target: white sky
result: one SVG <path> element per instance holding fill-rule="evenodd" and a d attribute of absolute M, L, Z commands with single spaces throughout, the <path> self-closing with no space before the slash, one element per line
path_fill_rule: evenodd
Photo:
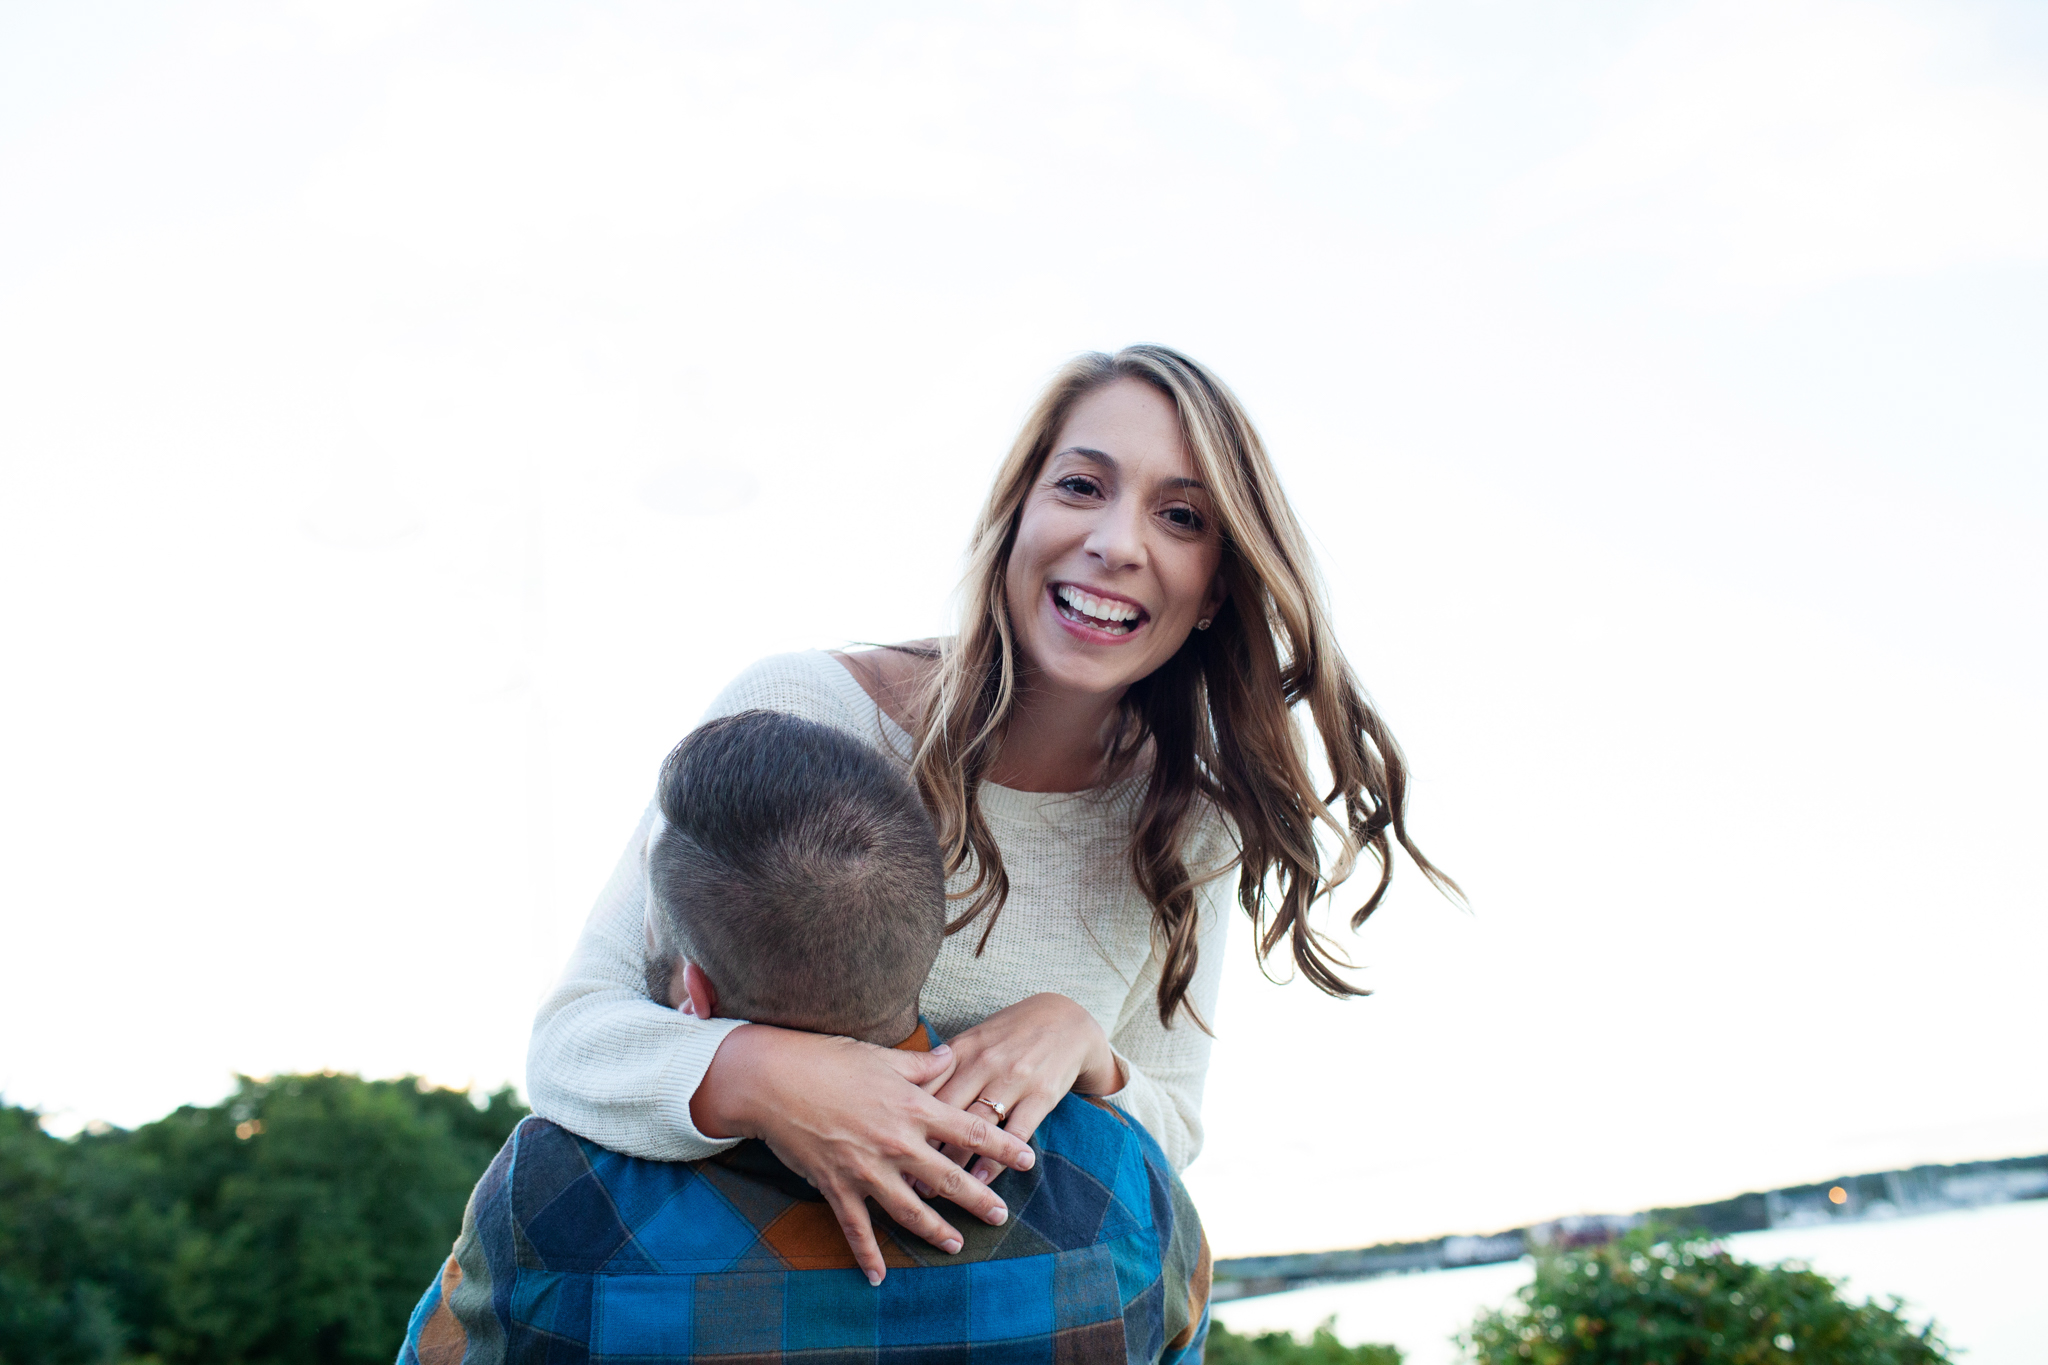
<path fill-rule="evenodd" d="M 217 1099 L 234 1073 L 329 1067 L 490 1085 L 520 1075 L 529 1018 L 649 792 L 654 766 L 727 677 L 763 653 L 942 630 L 969 517 L 1036 386 L 1072 351 L 1156 339 L 1212 363 L 1253 408 L 1323 552 L 1344 640 L 1416 766 L 1415 831 L 1475 898 L 1468 918 L 1408 877 L 1356 949 L 1376 996 L 1344 1005 L 1261 982 L 1238 935 L 1194 1186 L 1222 1254 L 1348 1244 L 1699 1198 L 1861 1168 L 2048 1150 L 2048 1069 L 2039 1064 L 2048 477 L 2048 17 L 2028 3 L 764 5 L 49 3 L 0 8 L 0 772 L 0 1091 L 67 1128 Z"/>

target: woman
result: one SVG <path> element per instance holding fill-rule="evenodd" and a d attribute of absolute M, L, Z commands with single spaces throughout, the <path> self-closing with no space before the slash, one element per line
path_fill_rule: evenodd
<path fill-rule="evenodd" d="M 1355 994 L 1306 918 L 1311 902 L 1347 878 L 1361 849 L 1378 861 L 1377 886 L 1351 918 L 1354 929 L 1377 907 L 1391 876 L 1390 834 L 1437 886 L 1456 891 L 1410 843 L 1403 821 L 1403 761 L 1333 641 L 1304 540 L 1256 433 L 1231 392 L 1193 361 L 1162 347 L 1080 356 L 1058 374 L 1026 422 L 975 529 L 961 634 L 944 645 L 785 656 L 756 664 L 722 693 L 710 715 L 766 706 L 842 726 L 904 759 L 935 819 L 961 909 L 927 984 L 922 1007 L 951 1047 L 925 1056 L 748 1024 L 690 1018 L 648 1000 L 642 981 L 649 808 L 536 1024 L 527 1077 L 537 1111 L 611 1148 L 657 1159 L 702 1158 L 743 1137 L 760 1137 L 826 1195 L 872 1283 L 885 1273 L 864 1198 L 943 1251 L 959 1248 L 959 1233 L 918 1197 L 936 1191 L 991 1223 L 1007 1215 L 988 1183 L 1001 1165 L 1027 1165 L 1034 1126 L 1069 1090 L 1104 1097 L 1144 1123 L 1179 1169 L 1200 1149 L 1199 1109 L 1231 893 L 1252 920 L 1260 958 L 1284 944 L 1299 972 L 1331 994 Z M 1327 758 L 1331 789 L 1319 794 L 1291 709 L 1305 705 Z"/>

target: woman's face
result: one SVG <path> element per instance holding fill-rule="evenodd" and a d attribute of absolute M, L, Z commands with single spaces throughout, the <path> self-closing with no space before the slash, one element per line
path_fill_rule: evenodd
<path fill-rule="evenodd" d="M 1213 617 L 1224 596 L 1219 577 L 1221 542 L 1210 496 L 1198 478 L 1171 400 L 1148 384 L 1126 378 L 1094 391 L 1074 405 L 1024 503 L 1004 582 L 1009 612 L 1034 686 L 1095 695 L 1116 694 L 1155 670 L 1179 648 L 1199 618 Z"/>

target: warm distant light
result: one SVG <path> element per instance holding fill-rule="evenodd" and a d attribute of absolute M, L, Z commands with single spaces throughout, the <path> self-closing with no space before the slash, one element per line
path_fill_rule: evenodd
<path fill-rule="evenodd" d="M 1828 1197 L 1831 1202 L 1837 1205 L 1846 1203 L 1848 1196 L 1846 1190 L 1840 1186 L 1834 1186 L 1828 1192 Z"/>
<path fill-rule="evenodd" d="M 263 1124 L 261 1120 L 248 1120 L 237 1124 L 235 1130 L 237 1138 L 245 1141 L 262 1132 Z"/>

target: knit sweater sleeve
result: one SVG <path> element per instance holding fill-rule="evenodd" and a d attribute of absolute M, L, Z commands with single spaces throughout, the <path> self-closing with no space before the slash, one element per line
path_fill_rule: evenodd
<path fill-rule="evenodd" d="M 658 1160 L 700 1160 L 735 1144 L 706 1136 L 692 1122 L 689 1103 L 725 1036 L 743 1020 L 702 1020 L 657 1003 L 646 996 L 644 919 L 648 890 L 644 856 L 656 809 L 650 802 L 591 913 L 563 973 L 538 1010 L 527 1057 L 527 1085 L 534 1112 L 601 1145 L 632 1156 Z M 759 662 L 735 679 L 711 705 L 705 719 L 757 708 L 790 713 L 860 734 L 862 718 L 852 713 L 843 690 L 822 683 L 815 662 L 803 656 L 777 656 Z"/>
<path fill-rule="evenodd" d="M 1142 1124 L 1159 1143 L 1176 1173 L 1186 1168 L 1200 1154 L 1204 1137 L 1200 1107 L 1214 1039 L 1181 1011 L 1170 1028 L 1161 1025 L 1156 996 L 1163 964 L 1163 952 L 1157 945 L 1132 987 L 1110 1039 L 1113 1052 L 1126 1064 L 1126 1088 L 1107 1098 Z M 1199 922 L 1197 968 L 1185 998 L 1205 1025 L 1214 1028 L 1234 893 L 1234 879 L 1227 874 L 1204 883 L 1197 891 Z"/>

